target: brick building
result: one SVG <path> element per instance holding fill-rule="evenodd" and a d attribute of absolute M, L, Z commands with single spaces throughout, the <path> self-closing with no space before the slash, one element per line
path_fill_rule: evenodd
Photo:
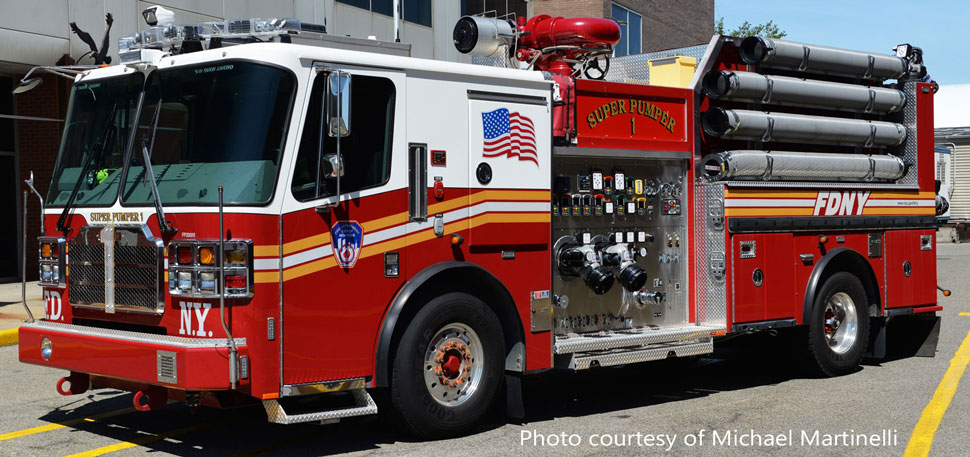
<path fill-rule="evenodd" d="M 714 0 L 686 0 L 680 1 L 660 0 L 533 0 L 533 14 L 547 14 L 553 16 L 576 17 L 611 17 L 619 21 L 624 35 L 616 50 L 616 55 L 635 54 L 705 43 L 709 41 L 713 33 L 714 15 Z"/>
<path fill-rule="evenodd" d="M 117 39 L 146 28 L 140 12 L 150 5 L 159 4 L 175 12 L 177 23 L 195 23 L 229 18 L 272 17 L 294 17 L 307 22 L 327 25 L 329 33 L 392 40 L 391 0 L 284 0 L 269 2 L 241 2 L 234 0 L 193 1 L 189 0 L 132 1 L 126 0 L 48 0 L 41 2 L 24 2 L 20 0 L 0 0 L 0 76 L 0 221 L 0 246 L 6 254 L 0 256 L 0 282 L 20 279 L 23 234 L 22 191 L 26 189 L 23 181 L 33 170 L 36 188 L 46 197 L 68 105 L 71 85 L 70 80 L 42 73 L 43 83 L 31 92 L 11 96 L 11 91 L 32 66 L 64 64 L 80 59 L 79 64 L 91 64 L 90 58 L 80 58 L 88 50 L 86 45 L 70 32 L 68 22 L 76 22 L 100 44 L 104 28 L 104 14 L 109 11 L 114 17 L 109 44 L 109 55 L 117 61 Z M 458 54 L 452 43 L 452 28 L 461 15 L 470 14 L 530 16 L 544 14 L 572 17 L 612 17 L 620 21 L 624 37 L 615 54 L 620 55 L 692 45 L 708 41 L 713 31 L 713 0 L 405 0 L 403 6 L 402 41 L 412 44 L 412 56 L 466 62 L 471 58 Z M 39 228 L 39 207 L 36 197 L 30 195 L 28 204 L 27 279 L 37 278 L 35 237 Z"/>

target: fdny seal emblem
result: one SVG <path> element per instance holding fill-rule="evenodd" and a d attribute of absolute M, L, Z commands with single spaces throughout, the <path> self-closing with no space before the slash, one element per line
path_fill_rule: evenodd
<path fill-rule="evenodd" d="M 361 247 L 363 235 L 363 231 L 360 225 L 354 221 L 349 222 L 339 222 L 334 225 L 331 230 L 332 245 L 335 257 L 339 266 L 343 268 L 353 268 L 358 259 Z"/>

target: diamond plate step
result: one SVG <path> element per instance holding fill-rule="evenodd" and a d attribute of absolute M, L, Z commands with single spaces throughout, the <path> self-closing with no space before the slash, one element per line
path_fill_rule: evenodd
<path fill-rule="evenodd" d="M 596 366 L 604 367 L 666 359 L 673 353 L 678 357 L 686 357 L 696 355 L 707 354 L 713 352 L 713 339 L 705 342 L 679 345 L 675 344 L 670 344 L 643 349 L 627 351 L 618 351 L 593 354 L 576 355 L 571 362 L 569 368 L 575 370 L 584 370 Z"/>
<path fill-rule="evenodd" d="M 706 339 L 726 330 L 722 327 L 687 325 L 679 327 L 669 327 L 657 329 L 636 329 L 583 334 L 571 336 L 557 336 L 553 350 L 557 354 L 565 354 L 605 350 L 628 347 L 637 347 L 655 344 L 684 342 L 685 343 L 695 342 Z"/>
<path fill-rule="evenodd" d="M 270 400 L 263 400 L 263 405 L 267 413 L 268 421 L 272 423 L 287 424 L 322 421 L 336 421 L 341 419 L 350 417 L 374 414 L 378 412 L 377 406 L 369 394 L 363 389 L 351 390 L 356 406 L 352 407 L 308 413 L 292 415 L 288 415 L 278 401 L 274 399 Z"/>

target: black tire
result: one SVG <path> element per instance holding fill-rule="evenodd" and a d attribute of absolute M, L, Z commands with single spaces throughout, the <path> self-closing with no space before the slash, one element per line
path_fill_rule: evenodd
<path fill-rule="evenodd" d="M 465 433 L 472 429 L 489 409 L 503 379 L 504 365 L 504 343 L 501 325 L 495 313 L 480 299 L 464 293 L 449 293 L 433 299 L 423 306 L 409 323 L 395 351 L 392 370 L 390 397 L 394 419 L 405 432 L 427 439 L 451 437 Z M 445 404 L 444 401 L 455 401 L 459 397 L 444 398 L 440 401 L 433 397 L 431 385 L 426 380 L 425 373 L 432 365 L 426 364 L 426 355 L 430 352 L 432 340 L 443 330 L 454 324 L 462 325 L 472 330 L 480 342 L 480 374 L 476 388 L 462 398 L 458 404 Z M 462 363 L 460 371 L 473 365 Z M 436 392 L 447 396 L 450 392 Z M 438 389 L 451 389 L 440 385 Z M 462 379 L 474 379 L 473 375 Z"/>
<path fill-rule="evenodd" d="M 828 376 L 838 376 L 854 372 L 858 367 L 864 355 L 869 340 L 869 321 L 867 296 L 861 281 L 853 274 L 846 272 L 838 272 L 827 278 L 817 292 L 808 324 L 808 350 L 821 373 Z M 827 312 L 840 308 L 845 309 L 842 318 L 835 325 L 826 326 Z M 851 330 L 852 317 L 848 316 L 854 310 L 855 331 Z M 841 336 L 854 335 L 854 338 L 839 337 L 838 329 L 842 330 L 846 331 Z M 832 307 L 827 306 L 832 303 Z"/>

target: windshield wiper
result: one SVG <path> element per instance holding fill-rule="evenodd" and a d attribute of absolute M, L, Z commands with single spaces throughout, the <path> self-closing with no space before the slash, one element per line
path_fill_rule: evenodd
<path fill-rule="evenodd" d="M 117 111 L 117 103 L 115 103 L 112 108 L 111 112 L 105 126 L 104 132 L 98 140 L 93 146 L 90 155 L 83 165 L 74 187 L 66 202 L 62 212 L 58 219 L 56 229 L 66 234 L 69 229 L 65 224 L 75 199 L 80 189 L 81 184 L 85 181 L 92 164 L 96 162 L 100 162 L 107 144 L 109 135 L 113 132 L 114 119 Z"/>
<path fill-rule="evenodd" d="M 162 103 L 162 99 L 159 98 L 152 122 L 150 146 L 146 145 L 146 139 L 144 135 L 141 140 L 141 145 L 143 158 L 145 178 L 150 184 L 160 230 L 162 234 L 171 235 L 177 233 L 178 229 L 169 225 L 170 222 L 166 220 L 161 200 L 160 200 L 157 186 L 150 160 L 150 152 L 154 145 Z"/>

